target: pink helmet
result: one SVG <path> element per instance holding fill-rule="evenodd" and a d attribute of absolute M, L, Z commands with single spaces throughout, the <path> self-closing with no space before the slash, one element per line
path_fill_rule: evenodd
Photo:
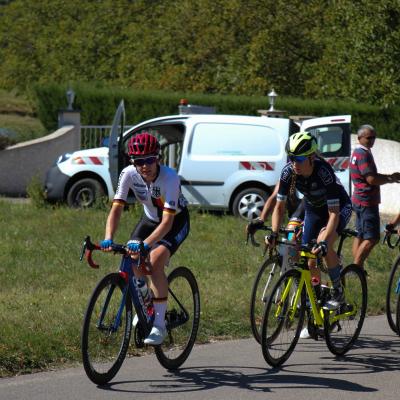
<path fill-rule="evenodd" d="M 158 139 L 154 136 L 147 132 L 143 132 L 136 135 L 131 138 L 128 143 L 128 155 L 132 158 L 139 158 L 147 156 L 152 156 L 150 155 L 158 156 L 160 151 L 160 145 Z"/>

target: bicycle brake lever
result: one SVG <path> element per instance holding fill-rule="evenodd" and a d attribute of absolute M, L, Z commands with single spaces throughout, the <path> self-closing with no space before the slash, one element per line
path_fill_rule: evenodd
<path fill-rule="evenodd" d="M 100 265 L 95 263 L 92 258 L 92 254 L 93 250 L 97 250 L 101 247 L 91 242 L 90 236 L 87 236 L 84 241 L 83 243 L 82 250 L 80 258 L 80 261 L 82 261 L 84 256 L 91 268 L 98 269 Z"/>

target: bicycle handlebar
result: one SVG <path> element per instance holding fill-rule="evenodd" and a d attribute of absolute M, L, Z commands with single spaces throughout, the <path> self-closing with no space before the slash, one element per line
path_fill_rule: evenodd
<path fill-rule="evenodd" d="M 385 242 L 386 242 L 389 248 L 392 249 L 393 249 L 399 245 L 400 245 L 400 235 L 396 229 L 388 229 L 390 230 L 386 230 L 384 238 L 382 243 L 385 244 Z M 393 243 L 392 245 L 391 238 L 393 234 L 397 234 L 398 236 L 397 240 L 396 241 L 394 245 Z"/>
<path fill-rule="evenodd" d="M 246 244 L 247 246 L 250 238 L 251 243 L 254 247 L 258 247 L 261 245 L 255 240 L 254 236 L 255 232 L 259 230 L 267 231 L 272 232 L 272 227 L 268 226 L 263 226 L 255 229 L 255 231 L 253 233 L 247 232 Z M 285 234 L 285 235 L 289 233 L 296 233 L 296 229 L 290 229 L 283 227 L 282 226 L 279 230 L 280 235 L 281 234 Z"/>
<path fill-rule="evenodd" d="M 96 250 L 101 250 L 101 246 L 92 242 L 90 236 L 86 236 L 84 240 L 80 257 L 80 261 L 82 261 L 84 256 L 91 268 L 97 269 L 101 266 L 94 262 L 92 256 L 92 252 Z M 150 264 L 146 261 L 145 257 L 141 256 L 139 252 L 138 262 L 137 264 L 139 270 L 146 274 L 151 274 Z M 119 244 L 113 243 L 110 247 L 112 248 L 112 252 L 124 255 L 128 254 L 128 250 L 126 245 Z"/>

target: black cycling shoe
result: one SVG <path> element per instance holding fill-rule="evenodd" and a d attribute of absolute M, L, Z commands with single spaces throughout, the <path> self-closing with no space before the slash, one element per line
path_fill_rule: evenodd
<path fill-rule="evenodd" d="M 330 310 L 335 310 L 339 308 L 344 302 L 345 300 L 344 295 L 344 291 L 342 286 L 336 288 L 334 288 L 331 293 L 331 298 L 327 301 L 325 303 L 323 307 L 323 309 Z"/>

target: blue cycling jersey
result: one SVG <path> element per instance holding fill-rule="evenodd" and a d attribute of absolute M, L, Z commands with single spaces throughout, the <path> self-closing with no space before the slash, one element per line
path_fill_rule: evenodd
<path fill-rule="evenodd" d="M 327 207 L 338 207 L 341 209 L 345 206 L 352 203 L 342 184 L 335 174 L 333 168 L 323 159 L 316 158 L 314 161 L 314 166 L 312 174 L 308 177 L 295 174 L 292 163 L 288 163 L 283 169 L 281 173 L 279 190 L 277 197 L 277 201 L 286 201 L 290 191 L 293 180 L 296 189 L 303 194 L 307 205 L 313 208 Z"/>

